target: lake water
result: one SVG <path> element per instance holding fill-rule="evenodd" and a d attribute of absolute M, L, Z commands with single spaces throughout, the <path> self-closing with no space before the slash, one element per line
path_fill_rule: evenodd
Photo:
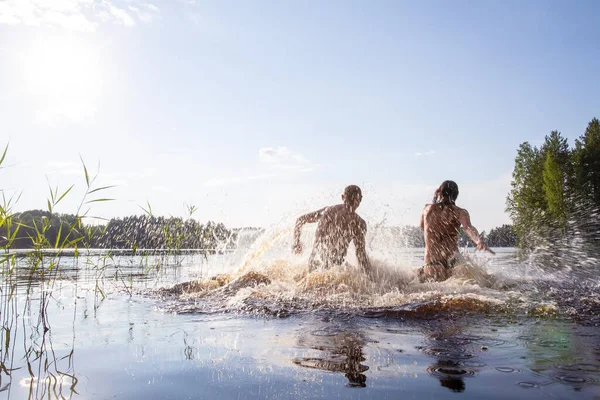
<path fill-rule="evenodd" d="M 448 398 L 504 398 L 600 399 L 600 282 L 597 274 L 569 265 L 549 270 L 533 261 L 517 261 L 514 249 L 498 249 L 497 256 L 467 253 L 468 267 L 444 283 L 418 283 L 412 272 L 422 262 L 422 249 L 393 248 L 385 238 L 375 238 L 368 243 L 377 274 L 371 281 L 350 265 L 306 275 L 306 256 L 289 256 L 289 232 L 267 232 L 263 237 L 240 246 L 235 252 L 206 258 L 201 255 L 125 256 L 94 252 L 76 257 L 44 257 L 44 268 L 58 262 L 44 278 L 31 270 L 28 257 L 18 257 L 11 273 L 5 273 L 10 264 L 3 263 L 1 318 L 3 326 L 1 337 L 0 399 L 54 398 L 93 399 L 269 399 Z"/>

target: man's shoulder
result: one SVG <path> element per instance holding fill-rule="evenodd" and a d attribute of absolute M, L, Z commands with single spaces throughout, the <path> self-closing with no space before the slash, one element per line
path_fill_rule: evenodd
<path fill-rule="evenodd" d="M 343 205 L 334 205 L 330 206 L 327 206 L 322 209 L 322 213 L 338 213 L 342 211 L 343 207 Z"/>
<path fill-rule="evenodd" d="M 358 225 L 361 229 L 366 229 L 367 225 L 364 219 L 357 214 L 355 214 L 355 220 Z"/>

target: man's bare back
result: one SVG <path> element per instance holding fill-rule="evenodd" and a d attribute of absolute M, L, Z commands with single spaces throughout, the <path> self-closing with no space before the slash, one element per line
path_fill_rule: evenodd
<path fill-rule="evenodd" d="M 313 248 L 309 260 L 309 271 L 319 268 L 329 268 L 335 265 L 341 265 L 344 261 L 350 242 L 354 241 L 358 262 L 365 271 L 370 271 L 370 265 L 366 254 L 365 243 L 365 238 L 367 227 L 365 222 L 355 211 L 362 199 L 362 194 L 357 186 L 352 185 L 347 187 L 343 196 L 344 204 L 327 207 L 304 215 L 298 218 L 294 231 L 294 252 L 299 253 L 303 250 L 300 240 L 302 226 L 306 223 L 318 222 Z"/>

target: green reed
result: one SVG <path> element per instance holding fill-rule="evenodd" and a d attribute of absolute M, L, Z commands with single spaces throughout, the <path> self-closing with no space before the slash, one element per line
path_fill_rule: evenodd
<path fill-rule="evenodd" d="M 127 227 L 111 224 L 112 220 L 99 226 L 83 223 L 86 219 L 104 220 L 91 215 L 91 207 L 97 203 L 109 202 L 114 199 L 103 195 L 114 186 L 100 186 L 96 184 L 99 170 L 91 175 L 84 160 L 80 157 L 85 189 L 73 216 L 55 213 L 56 208 L 73 195 L 74 184 L 63 190 L 48 183 L 48 196 L 46 200 L 46 211 L 41 211 L 38 218 L 23 219 L 14 209 L 22 193 L 9 195 L 1 189 L 0 210 L 0 309 L 0 393 L 7 392 L 10 399 L 15 371 L 27 371 L 28 379 L 18 383 L 29 388 L 29 398 L 71 398 L 78 393 L 78 379 L 75 370 L 75 327 L 80 270 L 92 271 L 93 311 L 100 307 L 107 295 L 105 284 L 109 280 L 116 283 L 121 290 L 131 296 L 134 289 L 134 276 L 157 274 L 167 266 L 179 267 L 184 262 L 184 249 L 208 247 L 202 254 L 206 257 L 208 253 L 218 251 L 220 241 L 229 240 L 232 234 L 221 225 L 210 222 L 204 227 L 191 218 L 197 207 L 187 206 L 188 219 L 155 217 L 149 202 L 144 210 L 146 217 L 133 217 L 133 225 Z M 69 352 L 58 356 L 53 344 L 49 310 L 57 284 L 66 273 L 74 273 L 73 281 L 73 336 Z M 115 235 L 107 230 L 117 228 L 117 239 L 126 243 L 131 250 L 127 269 L 122 265 L 117 250 L 112 248 Z M 144 252 L 140 251 L 140 233 L 135 231 L 146 227 L 159 238 L 159 242 L 144 240 Z M 91 245 L 108 237 L 110 245 L 99 255 L 93 255 Z M 0 169 L 4 169 L 9 147 L 7 144 L 0 158 Z M 23 355 L 23 359 L 14 359 L 20 351 Z M 71 271 L 65 271 L 65 264 L 70 264 Z M 27 247 L 27 250 L 15 250 L 16 247 Z M 132 272 L 139 267 L 142 274 Z M 86 308 L 84 318 L 89 314 Z"/>
<path fill-rule="evenodd" d="M 67 223 L 59 219 L 58 228 L 54 226 L 54 218 L 43 217 L 39 220 L 32 219 L 30 223 L 25 223 L 15 218 L 14 206 L 21 197 L 21 193 L 7 197 L 3 190 L 0 206 L 0 246 L 2 253 L 0 260 L 0 302 L 0 392 L 6 392 L 9 398 L 12 390 L 12 377 L 16 370 L 26 369 L 30 378 L 20 380 L 19 385 L 29 387 L 28 398 L 70 398 L 77 393 L 77 380 L 74 369 L 75 335 L 69 352 L 59 358 L 53 345 L 48 310 L 56 280 L 60 275 L 60 261 L 68 249 L 77 260 L 81 248 L 88 246 L 91 234 L 81 221 L 88 216 L 90 204 L 112 200 L 97 195 L 111 186 L 95 187 L 94 182 L 98 174 L 91 178 L 82 158 L 82 164 L 86 185 L 85 193 L 79 203 L 74 221 Z M 49 186 L 49 196 L 46 201 L 48 214 L 53 217 L 55 207 L 68 196 L 74 185 L 63 191 Z M 24 252 L 11 250 L 18 240 L 28 240 L 30 249 Z M 23 344 L 23 358 L 20 363 L 14 359 L 18 342 Z M 0 168 L 2 168 L 8 152 L 8 144 L 0 157 Z M 51 242 L 49 232 L 53 229 L 57 229 Z M 76 314 L 76 295 L 73 320 Z"/>

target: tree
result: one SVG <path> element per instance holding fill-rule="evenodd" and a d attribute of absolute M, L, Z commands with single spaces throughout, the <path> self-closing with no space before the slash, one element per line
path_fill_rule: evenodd
<path fill-rule="evenodd" d="M 595 117 L 588 125 L 584 135 L 575 141 L 575 147 L 570 149 L 567 140 L 557 131 L 552 131 L 539 149 L 526 142 L 522 143 L 518 150 L 506 209 L 511 218 L 522 249 L 531 250 L 545 244 L 552 249 L 556 249 L 556 240 L 561 236 L 565 245 L 576 235 L 592 248 L 597 247 L 598 229 L 600 225 L 597 212 L 600 207 L 600 122 Z"/>
<path fill-rule="evenodd" d="M 572 153 L 568 145 L 567 139 L 561 136 L 560 132 L 556 131 L 552 131 L 550 135 L 546 136 L 541 151 L 544 155 L 544 165 L 542 174 L 544 194 L 547 206 L 548 215 L 546 221 L 549 226 L 558 226 L 564 233 L 568 206 L 566 192 L 570 189 L 571 193 L 575 188 L 576 184 L 573 178 L 573 172 Z"/>
<path fill-rule="evenodd" d="M 516 232 L 514 230 L 512 225 L 505 224 L 500 227 L 495 228 L 491 229 L 486 239 L 488 246 L 493 247 L 516 247 L 518 243 L 517 238 Z"/>
<path fill-rule="evenodd" d="M 575 141 L 575 148 L 573 152 L 575 181 L 577 186 L 577 191 L 584 199 L 588 200 L 597 207 L 600 207 L 600 121 L 595 117 L 588 125 L 584 134 L 580 138 Z"/>
<path fill-rule="evenodd" d="M 544 240 L 553 235 L 558 226 L 564 234 L 569 206 L 566 195 L 567 190 L 574 187 L 572 160 L 571 152 L 566 139 L 557 131 L 552 131 L 546 138 L 541 148 L 533 147 L 527 142 L 521 144 L 518 151 L 513 172 L 512 188 L 507 199 L 507 211 L 511 217 L 519 240 L 520 247 L 524 249 L 532 249 L 540 245 Z"/>
<path fill-rule="evenodd" d="M 519 239 L 520 246 L 523 248 L 534 248 L 537 242 L 536 237 L 532 232 L 535 227 L 539 225 L 547 208 L 547 203 L 545 199 L 543 184 L 543 166 L 544 161 L 542 153 L 537 147 L 532 147 L 528 142 L 524 142 L 519 147 L 515 161 L 515 165 L 512 176 L 511 189 L 507 198 L 507 203 L 506 210 L 512 219 L 515 231 Z"/>
<path fill-rule="evenodd" d="M 175 217 L 166 218 L 147 215 L 111 219 L 105 226 L 84 225 L 77 216 L 66 214 L 56 214 L 40 210 L 30 210 L 22 213 L 16 213 L 11 218 L 12 226 L 10 232 L 7 225 L 0 226 L 0 246 L 14 248 L 42 248 L 71 247 L 76 243 L 80 246 L 108 249 L 159 249 L 177 253 L 182 249 L 202 249 L 212 253 L 222 251 L 232 246 L 232 232 L 221 223 L 208 222 L 205 226 L 190 218 L 185 221 Z M 18 224 L 19 230 L 12 240 L 12 234 Z"/>
<path fill-rule="evenodd" d="M 554 220 L 556 220 L 562 227 L 566 221 L 566 216 L 567 208 L 565 200 L 565 184 L 566 178 L 564 173 L 556 160 L 556 156 L 551 152 L 547 152 L 543 172 L 543 188 L 548 210 Z"/>

